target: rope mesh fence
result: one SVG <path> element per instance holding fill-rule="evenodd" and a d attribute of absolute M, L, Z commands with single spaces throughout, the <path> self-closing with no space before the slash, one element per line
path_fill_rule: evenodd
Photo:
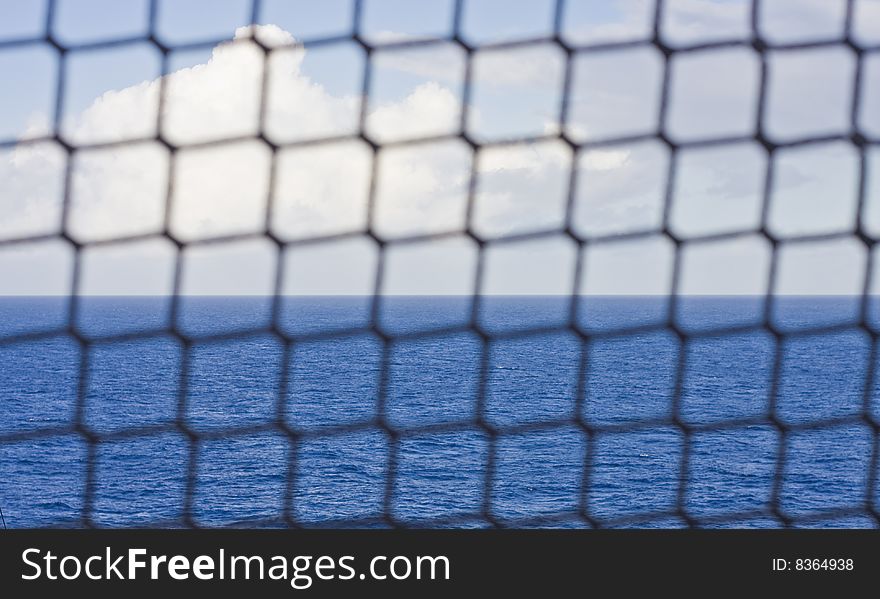
<path fill-rule="evenodd" d="M 452 2 L 452 21 L 442 36 L 380 41 L 364 33 L 365 1 L 354 0 L 350 32 L 278 46 L 261 39 L 256 25 L 263 22 L 264 1 L 250 2 L 252 35 L 174 44 L 158 34 L 163 2 L 150 0 L 147 34 L 71 45 L 55 32 L 59 2 L 48 0 L 44 33 L 23 39 L 0 39 L 0 54 L 37 45 L 57 55 L 56 91 L 49 135 L 0 140 L 0 151 L 53 142 L 66 154 L 61 219 L 54 233 L 0 239 L 0 250 L 48 241 L 65 243 L 75 256 L 63 327 L 15 332 L 0 339 L 5 347 L 64 336 L 80 347 L 75 411 L 66 425 L 2 433 L 0 446 L 74 435 L 86 445 L 81 514 L 73 525 L 93 527 L 102 447 L 111 442 L 173 434 L 184 438 L 186 471 L 181 519 L 149 522 L 150 526 L 198 526 L 199 461 L 209 442 L 269 433 L 282 436 L 287 446 L 283 505 L 277 516 L 235 524 L 257 526 L 373 526 L 412 527 L 455 526 L 474 522 L 497 527 L 555 526 L 571 523 L 597 528 L 671 521 L 696 528 L 765 517 L 784 527 L 844 517 L 862 517 L 880 525 L 876 494 L 880 424 L 873 403 L 878 330 L 870 315 L 874 250 L 878 240 L 864 223 L 869 193 L 869 155 L 880 142 L 864 125 L 864 65 L 870 57 L 880 55 L 880 42 L 868 42 L 854 34 L 860 2 L 847 0 L 844 36 L 783 43 L 766 37 L 761 19 L 761 0 L 749 3 L 749 35 L 682 45 L 670 42 L 662 27 L 669 1 L 652 2 L 652 27 L 647 37 L 594 42 L 571 38 L 565 23 L 574 1 L 556 0 L 552 31 L 548 36 L 475 43 L 463 26 L 467 0 Z M 339 43 L 352 43 L 365 54 L 357 132 L 282 142 L 267 131 L 267 90 L 273 82 L 267 63 L 276 53 L 333 46 Z M 261 55 L 259 119 L 256 133 L 186 143 L 171 135 L 165 103 L 175 54 L 250 43 Z M 137 44 L 147 44 L 162 57 L 154 134 L 90 143 L 75 142 L 64 129 L 66 88 L 72 84 L 71 61 L 85 53 L 112 53 Z M 372 156 L 365 229 L 289 238 L 277 230 L 278 155 L 287 150 L 317 151 L 328 144 L 350 141 L 364 144 Z M 255 142 L 270 155 L 263 230 L 190 239 L 178 234 L 171 223 L 182 155 L 246 141 Z M 168 154 L 162 228 L 154 232 L 84 240 L 76 233 L 73 182 L 77 156 L 144 143 L 158 143 Z M 387 236 L 377 222 L 376 198 L 379 155 L 395 149 L 448 141 L 465 145 L 472 157 L 468 181 L 465 228 L 400 236 Z M 98 336 L 82 327 L 84 254 L 95 248 L 120 248 L 158 238 L 176 249 L 167 324 L 151 329 Z M 544 142 L 563 143 L 571 152 L 563 227 L 487 236 L 475 223 L 480 161 L 488 151 Z M 265 325 L 198 335 L 182 324 L 187 252 L 250 240 L 268 241 L 276 255 L 270 315 Z M 286 274 L 283 257 L 297 249 L 361 238 L 376 245 L 379 255 L 366 325 L 320 331 L 292 331 L 284 322 Z M 369 122 L 377 56 L 439 47 L 456 49 L 465 59 L 455 132 L 385 141 Z M 104 432 L 88 425 L 88 391 L 97 352 L 120 342 L 171 337 L 181 349 L 175 415 L 171 421 Z M 383 320 L 388 254 L 397 248 L 462 238 L 476 247 L 476 265 L 464 323 L 415 331 L 399 331 Z M 575 336 L 580 347 L 574 408 L 567 417 L 502 425 L 487 415 L 493 349 L 500 343 L 562 333 Z M 772 197 L 780 152 L 831 143 L 845 144 L 858 155 L 857 214 L 854 228 L 831 233 L 785 236 L 771 226 Z M 758 227 L 685 236 L 673 224 L 673 200 L 684 154 L 747 143 L 754 144 L 766 155 Z M 659 192 L 663 199 L 661 225 L 637 231 L 588 234 L 574 224 L 578 189 L 591 184 L 575 165 L 586 153 L 645 142 L 658 143 L 670 156 Z M 312 428 L 292 424 L 288 397 L 296 392 L 291 367 L 302 344 L 368 335 L 381 345 L 374 415 L 362 421 Z M 204 430 L 191 424 L 191 390 L 200 348 L 267 335 L 282 348 L 273 418 L 268 422 Z M 566 322 L 499 331 L 485 323 L 487 255 L 494 250 L 540 240 L 561 238 L 577 247 L 571 291 L 566 301 Z M 535 48 L 550 48 L 564 59 L 554 126 L 540 134 L 490 139 L 477 133 L 470 113 L 477 90 L 474 67 L 483 56 Z M 479 345 L 475 406 L 462 420 L 402 426 L 389 417 L 393 355 L 400 345 L 458 334 L 472 335 Z M 660 237 L 674 249 L 669 294 L 662 321 L 600 331 L 583 325 L 586 251 Z M 635 49 L 653 49 L 662 60 L 659 100 L 651 131 L 589 140 L 574 131 L 571 112 L 576 60 Z M 303 443 L 360 432 L 380 433 L 388 443 L 380 510 L 366 517 L 334 519 L 316 524 L 299 520 L 295 507 L 304 476 L 298 457 Z M 634 422 L 600 423 L 589 416 L 590 349 L 603 341 L 656 333 L 671 334 L 679 348 L 667 414 Z M 474 512 L 427 518 L 401 518 L 394 506 L 402 444 L 411 438 L 471 431 L 487 440 L 480 509 Z M 681 315 L 683 259 L 688 249 L 757 236 L 769 246 L 771 256 L 758 321 L 706 329 L 690 327 Z M 729 50 L 751 51 L 760 64 L 749 133 L 681 139 L 670 132 L 674 62 Z M 870 345 L 860 411 L 839 417 L 792 422 L 783 417 L 778 405 L 786 347 L 798 340 L 849 332 L 869 337 Z M 779 137 L 769 134 L 770 58 L 832 48 L 851 53 L 855 65 L 846 130 L 819 135 Z M 860 243 L 866 255 L 857 319 L 796 329 L 781 325 L 777 316 L 780 254 L 789 248 L 838 240 Z M 771 427 L 776 437 L 769 502 L 756 511 L 699 516 L 687 508 L 694 443 L 701 434 L 757 427 Z M 696 423 L 683 414 L 682 398 L 691 347 L 753 332 L 770 336 L 773 348 L 766 405 L 761 414 Z M 499 445 L 514 436 L 575 430 L 583 439 L 582 465 L 576 508 L 512 519 L 500 516 L 496 508 Z M 623 516 L 604 518 L 593 502 L 597 445 L 605 436 L 658 429 L 674 430 L 681 440 L 674 505 L 659 510 L 651 507 Z M 789 513 L 781 501 L 792 440 L 796 434 L 859 425 L 871 436 L 863 497 L 859 503 L 805 514 Z"/>

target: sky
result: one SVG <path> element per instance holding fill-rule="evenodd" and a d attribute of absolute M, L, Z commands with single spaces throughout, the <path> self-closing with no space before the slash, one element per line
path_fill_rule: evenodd
<path fill-rule="evenodd" d="M 550 141 L 482 150 L 476 165 L 478 185 L 471 225 L 486 238 L 562 228 L 570 169 L 578 169 L 573 227 L 587 237 L 656 230 L 661 226 L 669 152 L 656 140 L 622 144 L 586 152 L 576 159 L 562 142 Z M 170 45 L 239 38 L 237 43 L 172 52 L 164 117 L 167 137 L 179 145 L 256 133 L 263 54 L 249 40 L 250 1 L 182 0 L 160 2 L 156 35 Z M 265 135 L 280 143 L 355 133 L 365 54 L 349 41 L 293 49 L 289 43 L 350 33 L 351 1 L 263 0 L 256 36 L 274 49 L 268 62 Z M 60 132 L 75 145 L 154 136 L 161 65 L 154 47 L 141 42 L 69 55 Z M 186 241 L 262 230 L 269 190 L 271 151 L 256 140 L 178 151 L 170 218 L 172 234 Z M 372 154 L 361 141 L 348 140 L 278 151 L 273 232 L 287 241 L 364 230 Z M 170 156 L 161 144 L 148 142 L 76 153 L 73 166 L 69 233 L 86 242 L 161 230 Z M 385 148 L 378 153 L 374 231 L 387 239 L 464 230 L 468 176 L 475 163 L 469 146 L 455 140 Z M 453 133 L 460 123 L 464 52 L 452 43 L 374 53 L 365 133 L 380 143 Z M 486 141 L 559 132 L 558 107 L 566 56 L 553 44 L 534 44 L 514 49 L 476 52 L 467 132 Z M 568 135 L 580 142 L 656 132 L 664 63 L 655 48 L 648 45 L 575 55 Z M 755 143 L 680 151 L 669 225 L 682 238 L 754 229 L 759 221 L 766 153 Z M 732 48 L 676 56 L 669 65 L 670 89 L 668 133 L 682 141 L 752 133 L 760 60 L 752 50 Z M 855 224 L 859 157 L 853 146 L 835 141 L 777 152 L 768 226 L 781 238 L 846 231 Z M 766 129 L 776 139 L 789 140 L 848 131 L 855 68 L 855 56 L 842 45 L 770 54 Z M 60 227 L 64 154 L 51 142 L 0 149 L 0 240 L 51 233 Z M 7 85 L 0 112 L 0 141 L 25 139 L 50 134 L 58 58 L 45 43 L 0 48 L 0 80 Z M 578 248 L 568 237 L 560 236 L 488 247 L 484 294 L 567 294 L 572 290 Z M 675 247 L 659 233 L 633 241 L 588 245 L 580 291 L 587 294 L 668 294 Z M 439 241 L 386 247 L 384 294 L 472 294 L 477 247 L 460 235 Z M 379 250 L 368 237 L 357 238 L 297 247 L 284 253 L 285 294 L 371 294 Z M 771 249 L 759 235 L 685 246 L 679 292 L 705 294 L 764 294 Z M 165 239 L 84 249 L 81 294 L 168 294 L 176 248 Z M 182 292 L 196 294 L 271 294 L 276 252 L 266 240 L 252 240 L 187 248 Z M 781 246 L 777 293 L 860 293 L 867 260 L 866 249 L 852 238 Z M 59 0 L 53 30 L 64 45 L 141 36 L 146 26 L 146 0 Z M 71 248 L 58 240 L 0 247 L 0 295 L 68 294 Z M 570 0 L 566 5 L 564 35 L 576 44 L 642 39 L 651 33 L 652 0 Z M 543 37 L 553 28 L 552 0 L 471 0 L 465 3 L 463 34 L 473 44 Z M 672 45 L 748 36 L 748 3 L 744 0 L 667 0 L 660 31 Z M 361 32 L 376 43 L 448 35 L 452 1 L 365 0 Z M 842 35 L 844 0 L 775 0 L 762 3 L 761 32 L 773 41 L 794 43 Z M 0 0 L 0 41 L 40 36 L 46 3 Z M 865 57 L 859 127 L 880 137 L 880 51 Z M 880 230 L 880 149 L 868 152 L 868 192 L 864 216 L 869 232 Z M 880 0 L 857 0 L 855 37 L 865 44 L 880 44 Z"/>

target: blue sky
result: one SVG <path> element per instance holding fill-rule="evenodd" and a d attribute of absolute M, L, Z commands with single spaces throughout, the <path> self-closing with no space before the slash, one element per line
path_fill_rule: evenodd
<path fill-rule="evenodd" d="M 70 62 L 66 101 L 67 112 L 79 113 L 105 91 L 123 88 L 156 77 L 160 71 L 160 56 L 150 44 L 135 44 L 110 51 L 74 54 Z M 20 131 L 33 112 L 50 113 L 55 89 L 56 54 L 43 43 L 0 52 L 0 76 L 18 92 L 5 98 L 4 110 L 0 114 L 0 136 L 7 138 Z M 53 29 L 61 43 L 75 44 L 146 35 L 149 2 L 145 0 L 58 0 Z M 156 34 L 172 46 L 229 38 L 237 28 L 250 22 L 253 0 L 160 0 Z M 555 0 L 472 0 L 464 4 L 463 34 L 475 43 L 549 35 L 553 26 Z M 647 37 L 653 17 L 652 0 L 569 0 L 565 5 L 565 31 L 577 43 Z M 453 0 L 366 0 L 363 5 L 362 32 L 367 37 L 383 41 L 390 36 L 442 36 L 450 34 Z M 262 0 L 258 21 L 277 25 L 301 40 L 348 34 L 352 30 L 353 0 Z M 694 30 L 698 37 L 741 37 L 747 34 L 748 0 L 668 0 L 664 31 L 673 39 L 687 40 Z M 795 19 L 784 12 L 766 11 L 767 32 L 783 39 L 791 32 L 804 38 L 833 34 L 842 17 L 840 0 L 806 0 Z M 349 93 L 356 89 L 356 76 L 362 56 L 353 45 L 345 44 L 323 51 L 313 51 L 303 68 L 310 76 L 332 90 Z M 0 0 L 0 39 L 39 37 L 45 26 L 47 0 Z M 210 47 L 172 54 L 171 70 L 204 62 L 210 55 Z M 385 77 L 375 94 L 400 95 L 412 86 L 404 74 L 397 73 L 397 79 Z M 541 96 L 527 105 L 550 105 L 554 99 L 537 88 L 527 92 Z M 509 97 L 500 118 L 519 118 Z M 785 7 L 798 5 L 790 0 L 778 0 L 766 5 Z M 823 6 L 818 11 L 809 5 Z"/>
<path fill-rule="evenodd" d="M 481 162 L 474 226 L 492 236 L 561 227 L 569 169 L 580 169 L 574 227 L 585 236 L 660 229 L 668 152 L 656 143 L 646 142 L 586 153 L 578 160 L 552 143 L 499 150 Z M 69 54 L 62 131 L 76 143 L 152 136 L 160 55 L 149 43 L 137 42 L 104 50 Z M 300 52 L 281 49 L 272 53 L 267 134 L 280 141 L 354 133 L 365 56 L 357 45 L 345 40 Z M 171 138 L 184 142 L 253 134 L 261 56 L 248 43 L 216 48 L 212 44 L 171 54 L 167 124 Z M 367 131 L 380 142 L 456 132 L 465 55 L 454 44 L 436 44 L 426 48 L 375 52 Z M 469 132 L 487 140 L 555 132 L 564 56 L 556 46 L 544 44 L 475 54 Z M 362 230 L 370 154 L 351 142 L 304 153 L 280 153 L 278 234 L 289 239 Z M 391 237 L 461 230 L 470 151 L 452 144 L 380 153 L 376 226 Z M 574 63 L 569 135 L 582 140 L 655 132 L 664 61 L 647 45 L 635 50 L 579 54 Z M 85 240 L 156 231 L 162 220 L 161 176 L 167 164 L 160 147 L 146 146 L 84 156 L 75 171 L 72 227 Z M 172 229 L 187 238 L 258 231 L 265 203 L 254 181 L 268 173 L 268 154 L 242 143 L 216 152 L 179 154 Z M 671 222 L 683 236 L 755 229 L 767 156 L 753 143 L 682 154 Z M 836 233 L 854 227 L 859 159 L 846 143 L 779 152 L 769 225 L 784 236 Z M 672 82 L 669 132 L 685 141 L 711 135 L 750 135 L 755 99 L 758 57 L 748 49 L 681 56 L 669 64 Z M 786 139 L 847 132 L 856 59 L 845 47 L 770 56 L 768 130 Z M 45 144 L 0 152 L 0 238 L 45 233 L 57 226 L 61 157 Z M 54 104 L 57 56 L 46 43 L 0 48 L 0 78 L 14 93 L 5 95 L 0 113 L 0 140 L 47 133 Z M 575 248 L 559 237 L 493 252 L 490 293 L 567 293 Z M 685 289 L 695 293 L 760 293 L 769 252 L 758 237 L 689 252 Z M 661 237 L 590 254 L 590 293 L 665 293 L 671 259 Z M 53 29 L 60 42 L 72 45 L 145 35 L 147 0 L 59 0 Z M 161 0 L 156 34 L 171 46 L 232 38 L 250 20 L 251 0 Z M 460 239 L 396 253 L 392 293 L 461 293 L 475 249 Z M 475 44 L 547 36 L 553 28 L 554 0 L 471 0 L 465 3 L 463 34 Z M 652 0 L 570 0 L 566 5 L 564 34 L 577 44 L 643 39 L 651 33 Z M 787 254 L 784 280 L 792 293 L 858 293 L 865 252 L 845 240 Z M 349 0 L 263 0 L 259 31 L 279 44 L 287 34 L 306 40 L 350 34 L 353 3 Z M 667 0 L 661 31 L 672 44 L 749 36 L 747 0 Z M 377 42 L 450 34 L 452 0 L 364 0 L 362 34 Z M 797 42 L 842 35 L 843 0 L 777 0 L 763 3 L 762 32 L 775 41 Z M 92 293 L 161 293 L 171 253 L 146 246 L 132 249 L 128 260 L 109 249 Z M 66 271 L 68 247 L 42 246 L 0 251 L 0 272 L 18 273 L 1 293 L 56 293 Z M 307 289 L 291 289 L 291 293 L 346 293 L 341 281 L 360 279 L 369 250 L 354 243 L 353 249 L 317 247 Z M 203 283 L 191 283 L 193 292 L 248 293 L 260 286 L 245 266 L 229 282 L 220 264 L 246 265 L 265 258 L 265 248 L 246 246 L 200 260 Z M 40 37 L 45 19 L 45 2 L 0 0 L 0 41 Z M 874 51 L 864 61 L 860 124 L 869 135 L 880 135 L 880 56 Z M 868 197 L 864 219 L 872 232 L 880 227 L 880 151 L 868 151 Z M 880 1 L 858 0 L 855 35 L 867 44 L 880 44 Z"/>

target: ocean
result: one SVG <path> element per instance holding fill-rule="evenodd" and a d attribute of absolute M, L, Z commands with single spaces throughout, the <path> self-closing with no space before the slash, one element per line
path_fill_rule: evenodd
<path fill-rule="evenodd" d="M 159 333 L 170 317 L 168 298 L 81 298 L 74 323 L 84 338 L 118 336 L 84 346 L 68 335 L 21 336 L 64 328 L 69 314 L 64 298 L 0 298 L 0 409 L 0 504 L 8 527 L 78 526 L 88 496 L 90 520 L 97 526 L 176 526 L 186 511 L 201 526 L 237 526 L 271 522 L 286 513 L 304 526 L 377 525 L 386 507 L 394 519 L 418 525 L 489 526 L 484 516 L 513 525 L 584 526 L 576 516 L 582 506 L 598 522 L 621 526 L 674 527 L 685 525 L 676 508 L 712 526 L 777 527 L 770 503 L 802 526 L 866 527 L 874 521 L 855 512 L 869 501 L 879 508 L 873 430 L 859 418 L 867 406 L 875 420 L 880 412 L 872 372 L 871 337 L 857 326 L 859 298 L 831 297 L 780 298 L 771 313 L 779 330 L 798 333 L 780 340 L 756 325 L 763 316 L 762 298 L 682 298 L 674 314 L 681 330 L 698 334 L 684 343 L 665 323 L 670 309 L 665 298 L 580 298 L 577 322 L 590 335 L 588 344 L 565 327 L 571 311 L 568 298 L 486 297 L 478 312 L 481 336 L 468 328 L 470 297 L 393 297 L 382 300 L 376 316 L 390 343 L 369 332 L 371 297 L 284 298 L 277 315 L 279 327 L 297 340 L 286 354 L 280 338 L 261 331 L 272 316 L 271 298 L 181 298 L 178 315 L 179 330 L 198 339 L 187 355 L 177 337 Z M 784 438 L 768 418 L 775 383 L 775 418 L 792 428 Z M 271 425 L 280 418 L 298 435 L 295 443 Z M 200 440 L 196 445 L 173 422 L 182 420 Z M 99 439 L 90 456 L 85 432 Z M 189 475 L 196 476 L 187 505 Z M 88 491 L 89 460 L 95 468 Z M 80 383 L 86 402 L 77 404 Z"/>

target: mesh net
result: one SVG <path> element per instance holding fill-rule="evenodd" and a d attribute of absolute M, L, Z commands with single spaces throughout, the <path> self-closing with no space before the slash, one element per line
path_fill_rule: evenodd
<path fill-rule="evenodd" d="M 64 324 L 58 328 L 12 332 L 0 341 L 6 347 L 63 336 L 80 347 L 74 414 L 65 425 L 6 431 L 0 437 L 4 445 L 77 435 L 86 447 L 81 513 L 75 525 L 93 526 L 102 447 L 111 442 L 173 434 L 186 440 L 180 448 L 187 466 L 180 519 L 150 525 L 197 526 L 200 456 L 209 442 L 265 433 L 280 434 L 286 444 L 283 509 L 274 517 L 246 522 L 250 525 L 303 526 L 294 507 L 303 484 L 297 455 L 303 443 L 365 431 L 380 434 L 388 443 L 381 508 L 370 516 L 332 520 L 324 525 L 449 526 L 477 522 L 494 526 L 546 526 L 569 523 L 600 527 L 674 521 L 689 526 L 705 526 L 765 517 L 780 527 L 852 516 L 880 522 L 875 495 L 879 423 L 872 402 L 877 330 L 870 317 L 874 239 L 866 223 L 869 158 L 878 141 L 865 122 L 865 67 L 880 45 L 857 34 L 863 2 L 842 2 L 842 33 L 812 39 L 769 39 L 762 24 L 762 3 L 757 0 L 747 5 L 744 32 L 728 38 L 672 44 L 665 28 L 673 2 L 634 3 L 646 10 L 644 36 L 573 34 L 566 20 L 582 3 L 555 1 L 551 31 L 544 35 L 477 42 L 464 26 L 468 1 L 450 3 L 451 22 L 422 37 L 383 38 L 365 33 L 366 2 L 353 1 L 350 30 L 342 34 L 280 43 L 257 28 L 269 3 L 249 2 L 252 26 L 235 37 L 174 44 L 160 34 L 163 2 L 148 2 L 148 32 L 116 39 L 71 43 L 55 30 L 61 3 L 49 0 L 42 33 L 21 39 L 0 39 L 0 55 L 38 46 L 57 60 L 54 102 L 47 134 L 1 140 L 3 150 L 53 143 L 66 157 L 58 231 L 0 239 L 0 251 L 50 241 L 66 244 L 74 256 Z M 353 231 L 279 233 L 277 188 L 282 155 L 292 150 L 311 153 L 348 141 L 364 147 L 371 158 L 422 144 L 455 142 L 469 155 L 464 226 L 436 231 L 429 226 L 410 235 L 387 235 L 376 200 L 379 160 L 369 160 L 365 227 Z M 344 42 L 364 54 L 354 131 L 286 140 L 270 133 L 272 70 L 266 66 L 279 54 L 330 47 Z M 175 255 L 167 323 L 154 328 L 97 336 L 82 328 L 85 256 L 94 248 L 114 248 L 156 239 L 171 244 Z M 366 325 L 319 331 L 293 331 L 284 322 L 286 275 L 283 257 L 300 248 L 361 238 L 378 249 Z M 101 349 L 136 339 L 171 338 L 180 347 L 176 415 L 166 423 L 99 432 L 87 423 L 89 380 Z M 167 155 L 167 168 L 150 180 L 163 186 L 162 223 L 153 231 L 85 239 L 77 231 L 75 160 L 92 153 L 148 143 Z M 270 311 L 265 325 L 198 335 L 183 324 L 186 261 L 191 252 L 251 240 L 264 241 L 275 255 Z M 156 81 L 155 120 L 145 133 L 81 143 L 65 119 L 68 86 L 83 72 L 75 66 L 80 56 L 119 53 L 144 44 L 161 57 L 161 75 Z M 302 429 L 291 423 L 289 397 L 295 383 L 290 366 L 301 344 L 361 334 L 373 336 L 381 346 L 374 414 L 358 422 Z M 257 130 L 188 142 L 175 137 L 171 129 L 188 126 L 165 105 L 170 86 L 186 84 L 171 77 L 178 54 L 217 47 L 254 49 L 261 69 L 248 70 L 259 91 Z M 494 349 L 500 343 L 558 333 L 574 336 L 580 347 L 573 411 L 563 417 L 503 425 L 486 415 Z M 466 300 L 466 322 L 417 331 L 394 329 L 382 317 L 389 255 L 398 247 L 460 239 L 475 247 L 476 261 Z M 268 335 L 282 348 L 273 418 L 269 422 L 204 429 L 192 426 L 189 386 L 198 378 L 199 348 L 257 336 Z M 545 143 L 557 143 L 573 157 L 567 164 L 563 223 L 497 235 L 478 224 L 481 167 L 495 150 Z M 246 175 L 254 189 L 265 189 L 260 230 L 193 237 L 174 229 L 173 216 L 187 156 L 246 141 L 268 157 L 266 170 Z M 465 333 L 477 340 L 475 404 L 463 420 L 402 426 L 388 416 L 394 353 L 402 344 Z M 474 431 L 486 439 L 485 467 L 481 474 L 482 500 L 478 510 L 451 516 L 404 519 L 393 509 L 401 447 L 408 439 L 455 432 Z M 487 265 L 492 251 L 545 239 L 562 239 L 577 249 L 563 323 L 526 323 L 515 330 L 500 331 L 485 323 Z M 672 335 L 679 349 L 671 378 L 668 410 L 659 417 L 605 424 L 589 416 L 590 349 L 598 343 L 623 336 L 634 340 L 657 332 Z M 590 252 L 658 238 L 672 250 L 672 266 L 667 281 L 669 292 L 660 321 L 606 329 L 585 325 L 582 313 Z M 767 165 L 760 182 L 757 226 L 729 227 L 722 231 L 693 235 L 676 225 L 673 198 L 688 156 L 746 143 L 761 152 Z M 850 227 L 791 235 L 775 225 L 771 198 L 786 152 L 840 143 L 857 158 L 855 219 Z M 839 417 L 791 421 L 779 409 L 786 348 L 804 338 L 833 338 L 838 332 L 867 336 L 870 346 L 858 409 Z M 687 507 L 694 448 L 701 435 L 722 431 L 745 432 L 757 426 L 772 429 L 775 441 L 768 503 L 751 512 L 696 515 Z M 429 68 L 431 60 L 417 52 L 449 48 L 461 58 L 463 72 L 452 130 L 385 139 L 370 110 L 381 73 L 374 64 L 398 54 Z M 760 413 L 696 423 L 682 412 L 690 349 L 752 332 L 772 339 L 767 399 Z M 507 438 L 572 430 L 584 441 L 576 507 L 505 519 L 496 511 L 499 451 Z M 681 450 L 673 467 L 677 482 L 672 505 L 658 510 L 650 505 L 624 517 L 603 517 L 592 501 L 597 448 L 603 437 L 665 428 L 680 436 Z M 656 225 L 627 231 L 592 231 L 576 224 L 579 190 L 590 184 L 576 164 L 587 155 L 649 143 L 667 158 L 653 161 L 663 173 L 649 184 L 661 201 Z M 688 251 L 757 237 L 768 249 L 767 269 L 761 269 L 757 319 L 720 327 L 690 327 L 681 312 L 687 289 L 683 279 Z M 778 318 L 781 262 L 788 250 L 842 241 L 855 244 L 864 255 L 854 318 L 815 326 L 785 327 Z M 792 445 L 800 434 L 846 426 L 862 426 L 871 440 L 865 446 L 864 489 L 856 503 L 798 515 L 785 510 L 781 498 Z M 474 105 L 487 100 L 476 71 L 517 68 L 516 61 L 494 66 L 493 60 L 532 50 L 552 53 L 560 65 L 553 122 L 525 135 L 486 135 L 471 114 Z M 774 95 L 786 90 L 772 80 L 773 61 L 831 50 L 846 53 L 854 70 L 841 86 L 848 105 L 846 121 L 825 132 L 774 127 Z M 652 113 L 642 131 L 592 123 L 604 136 L 579 130 L 573 97 L 579 62 L 620 56 L 627 52 L 647 52 L 657 63 L 657 78 L 633 82 L 657 98 L 653 107 L 646 94 L 643 108 Z M 727 129 L 709 124 L 678 135 L 674 74 L 685 71 L 689 61 L 740 51 L 754 60 L 757 76 L 746 121 Z"/>

